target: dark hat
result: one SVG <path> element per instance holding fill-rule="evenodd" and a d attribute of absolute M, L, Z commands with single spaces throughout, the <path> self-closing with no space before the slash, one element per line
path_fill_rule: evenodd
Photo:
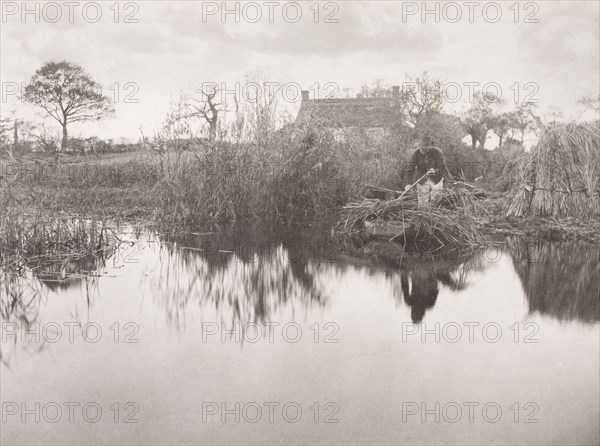
<path fill-rule="evenodd" d="M 429 147 L 434 145 L 433 139 L 430 137 L 426 135 L 422 135 L 419 139 L 420 146 L 421 145 Z"/>

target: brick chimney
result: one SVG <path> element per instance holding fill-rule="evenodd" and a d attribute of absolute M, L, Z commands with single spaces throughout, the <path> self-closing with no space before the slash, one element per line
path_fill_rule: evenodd
<path fill-rule="evenodd" d="M 399 102 L 400 100 L 400 87 L 398 86 L 393 86 L 392 88 L 393 98 L 394 102 Z"/>
<path fill-rule="evenodd" d="M 302 102 L 310 100 L 309 99 L 309 91 L 307 90 L 303 90 L 301 91 L 302 95 Z"/>

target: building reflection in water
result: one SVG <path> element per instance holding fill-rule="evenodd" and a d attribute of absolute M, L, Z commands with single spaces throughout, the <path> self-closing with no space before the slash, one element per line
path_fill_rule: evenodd
<path fill-rule="evenodd" d="M 190 234 L 174 237 L 162 237 L 156 250 L 140 250 L 142 270 L 124 274 L 122 280 L 128 282 L 140 280 L 140 300 L 147 296 L 169 323 L 180 330 L 190 318 L 195 323 L 206 318 L 223 322 L 262 323 L 281 316 L 285 312 L 297 318 L 315 308 L 327 308 L 336 292 L 332 290 L 349 274 L 384 274 L 396 303 L 410 307 L 411 320 L 416 323 L 426 320 L 427 314 L 437 304 L 442 286 L 459 294 L 477 280 L 485 280 L 485 275 L 475 275 L 490 266 L 483 251 L 455 253 L 449 256 L 426 259 L 409 257 L 395 246 L 385 244 L 349 248 L 326 236 L 321 238 L 299 232 L 276 233 L 244 228 L 208 234 Z M 510 255 L 515 272 L 522 284 L 530 314 L 538 314 L 566 321 L 599 322 L 600 255 L 596 247 L 551 243 L 531 243 L 516 239 L 507 239 L 505 253 Z M 4 271 L 0 274 L 0 315 L 3 322 L 14 322 L 26 329 L 32 322 L 45 319 L 39 314 L 61 304 L 62 295 L 75 288 L 82 290 L 82 307 L 88 309 L 91 304 L 104 305 L 97 286 L 99 281 L 115 279 L 94 274 L 104 267 L 111 254 L 104 254 L 48 264 L 24 272 Z M 0 354 L 5 362 L 9 355 L 5 344 Z M 151 246 L 143 236 L 138 243 Z"/>

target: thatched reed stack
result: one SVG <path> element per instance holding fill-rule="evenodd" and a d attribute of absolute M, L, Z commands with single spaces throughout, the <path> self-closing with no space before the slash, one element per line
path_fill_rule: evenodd
<path fill-rule="evenodd" d="M 583 124 L 569 123 L 555 125 L 545 130 L 538 143 L 527 157 L 523 158 L 517 167 L 520 183 L 508 211 L 508 216 L 522 216 L 527 215 L 561 217 L 590 218 L 600 215 L 600 131 L 598 123 Z"/>

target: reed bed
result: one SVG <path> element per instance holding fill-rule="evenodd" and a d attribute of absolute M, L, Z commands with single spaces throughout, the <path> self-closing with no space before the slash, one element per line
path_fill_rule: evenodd
<path fill-rule="evenodd" d="M 517 168 L 519 187 L 515 190 L 513 199 L 508 210 L 507 216 L 522 216 L 530 214 L 540 216 L 586 218 L 600 215 L 600 132 L 598 124 L 580 124 L 570 123 L 555 125 L 545 130 L 538 143 L 527 157 L 520 158 Z"/>
<path fill-rule="evenodd" d="M 102 222 L 74 217 L 64 218 L 59 218 L 52 216 L 45 218 L 39 216 L 35 217 L 9 212 L 3 219 L 0 229 L 0 269 L 19 273 L 29 269 L 45 270 L 52 269 L 57 266 L 63 269 L 74 262 L 89 265 L 104 257 L 111 243 L 111 238 Z"/>

